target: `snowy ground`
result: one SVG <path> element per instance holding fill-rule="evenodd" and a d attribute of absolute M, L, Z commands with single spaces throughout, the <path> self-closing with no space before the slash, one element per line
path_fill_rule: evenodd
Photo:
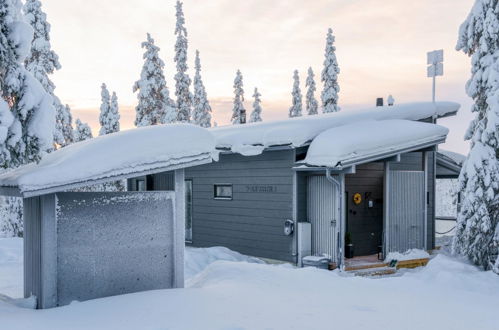
<path fill-rule="evenodd" d="M 342 276 L 335 272 L 307 268 L 299 269 L 284 265 L 270 265 L 259 263 L 257 259 L 242 256 L 227 249 L 187 249 L 186 274 L 188 278 L 185 289 L 151 291 L 76 303 L 64 307 L 40 311 L 24 309 L 0 302 L 0 329 L 216 329 L 436 329 L 499 329 L 499 276 L 478 270 L 474 267 L 443 255 L 435 257 L 427 267 L 405 272 L 402 276 L 377 279 Z M 0 292 L 17 296 L 21 292 L 22 244 L 20 239 L 0 239 Z"/>

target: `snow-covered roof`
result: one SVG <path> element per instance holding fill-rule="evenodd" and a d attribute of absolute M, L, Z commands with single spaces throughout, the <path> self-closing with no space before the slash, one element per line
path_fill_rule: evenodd
<path fill-rule="evenodd" d="M 448 132 L 448 128 L 433 124 L 407 120 L 394 119 L 378 121 L 372 120 L 358 122 L 325 130 L 316 137 L 310 145 L 304 163 L 308 165 L 326 167 L 341 167 L 388 157 L 404 152 L 419 149 L 439 143 L 444 142 Z"/>
<path fill-rule="evenodd" d="M 466 158 L 467 157 L 463 155 L 458 153 L 446 150 L 439 149 L 438 152 L 440 154 L 444 157 L 453 162 L 457 165 L 461 166 L 464 162 Z"/>
<path fill-rule="evenodd" d="M 188 124 L 173 124 L 143 127 L 106 135 L 73 144 L 48 154 L 37 164 L 29 164 L 7 172 L 0 174 L 0 186 L 15 188 L 15 191 L 25 197 L 40 195 L 45 193 L 70 189 L 91 184 L 109 181 L 174 169 L 211 162 L 217 155 L 215 151 L 215 140 L 212 134 L 206 129 Z"/>
<path fill-rule="evenodd" d="M 319 134 L 328 129 L 367 120 L 378 120 L 401 119 L 417 121 L 433 117 L 445 117 L 456 113 L 460 107 L 459 103 L 449 102 L 421 102 L 379 107 L 373 107 L 361 110 L 343 110 L 339 112 L 310 116 L 306 116 L 271 122 L 264 122 L 218 127 L 209 130 L 215 135 L 217 148 L 230 150 L 245 155 L 253 155 L 261 153 L 266 147 L 281 145 L 288 145 L 297 147 L 308 144 Z"/>

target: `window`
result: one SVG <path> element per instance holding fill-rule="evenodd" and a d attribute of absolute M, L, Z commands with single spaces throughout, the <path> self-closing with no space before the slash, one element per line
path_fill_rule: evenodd
<path fill-rule="evenodd" d="M 135 190 L 138 191 L 146 191 L 146 183 L 144 179 L 136 179 L 135 184 Z"/>
<path fill-rule="evenodd" d="M 188 179 L 189 180 L 185 180 L 185 241 L 191 243 L 192 243 L 192 206 L 193 208 L 192 198 L 193 184 L 192 180 Z"/>
<path fill-rule="evenodd" d="M 217 199 L 222 199 L 231 200 L 232 198 L 232 184 L 215 184 L 214 187 L 214 198 Z"/>

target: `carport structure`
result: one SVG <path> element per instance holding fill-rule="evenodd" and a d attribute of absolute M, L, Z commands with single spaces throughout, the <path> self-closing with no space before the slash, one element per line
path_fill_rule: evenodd
<path fill-rule="evenodd" d="M 216 155 L 214 138 L 206 129 L 187 124 L 177 124 L 145 127 L 103 136 L 71 145 L 48 154 L 37 164 L 29 164 L 0 175 L 0 194 L 7 196 L 22 197 L 24 202 L 24 297 L 37 296 L 37 308 L 48 308 L 67 304 L 74 300 L 84 300 L 145 290 L 183 287 L 185 207 L 184 200 L 184 168 L 211 162 Z M 174 191 L 134 192 L 81 192 L 80 188 L 165 171 L 174 171 Z"/>

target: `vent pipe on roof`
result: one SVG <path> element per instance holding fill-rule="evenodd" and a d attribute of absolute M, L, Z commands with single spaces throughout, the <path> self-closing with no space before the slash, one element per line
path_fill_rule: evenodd
<path fill-rule="evenodd" d="M 383 106 L 383 98 L 377 98 L 376 101 L 376 107 Z"/>
<path fill-rule="evenodd" d="M 388 106 L 393 106 L 395 101 L 392 95 L 390 94 L 387 99 L 387 102 Z"/>

